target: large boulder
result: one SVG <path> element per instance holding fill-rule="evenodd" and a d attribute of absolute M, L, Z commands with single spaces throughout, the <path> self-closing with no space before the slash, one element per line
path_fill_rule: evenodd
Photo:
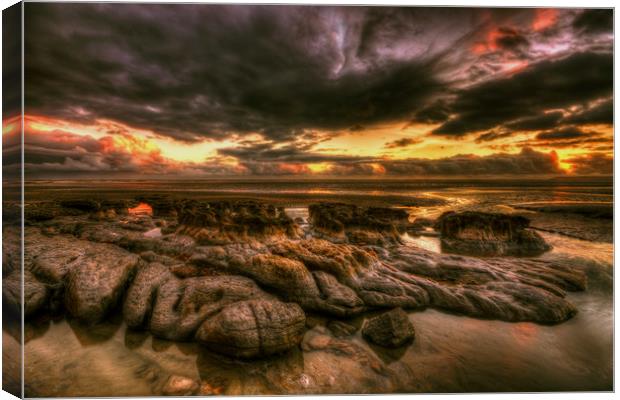
<path fill-rule="evenodd" d="M 208 348 L 216 352 L 239 358 L 252 358 L 268 356 L 286 351 L 298 345 L 302 340 L 305 327 L 305 314 L 297 304 L 263 300 L 250 300 L 232 304 L 226 307 L 217 315 L 206 320 L 201 326 L 196 334 L 196 339 Z"/>
<path fill-rule="evenodd" d="M 414 328 L 409 320 L 406 312 L 399 308 L 388 311 L 371 318 L 366 321 L 362 329 L 362 335 L 368 340 L 378 345 L 386 347 L 399 347 L 412 341 L 415 336 Z"/>
<path fill-rule="evenodd" d="M 65 307 L 71 315 L 85 322 L 97 322 L 104 318 L 107 314 L 119 301 L 138 263 L 139 257 L 113 246 L 102 245 L 99 252 L 90 252 L 78 257 L 73 261 L 66 278 L 65 299 Z"/>
<path fill-rule="evenodd" d="M 46 286 L 35 279 L 31 272 L 26 270 L 23 276 L 23 309 L 25 317 L 28 317 L 44 307 L 49 295 Z M 7 305 L 12 311 L 19 314 L 21 312 L 22 296 L 22 282 L 20 270 L 16 270 L 3 278 L 2 283 L 3 303 Z"/>
<path fill-rule="evenodd" d="M 436 229 L 441 233 L 441 244 L 443 252 L 481 256 L 532 256 L 537 255 L 552 249 L 537 232 L 528 228 L 530 220 L 522 216 L 494 213 L 486 213 L 473 211 L 461 212 L 463 213 L 448 212 L 439 217 L 436 224 Z"/>

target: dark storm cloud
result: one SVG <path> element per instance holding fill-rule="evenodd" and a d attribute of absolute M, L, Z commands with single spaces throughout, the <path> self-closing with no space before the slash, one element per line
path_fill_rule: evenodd
<path fill-rule="evenodd" d="M 222 156 L 230 156 L 239 160 L 243 163 L 253 162 L 268 163 L 284 162 L 285 163 L 310 163 L 333 162 L 346 162 L 355 161 L 372 160 L 372 158 L 361 158 L 345 155 L 338 155 L 324 154 L 311 151 L 312 145 L 289 144 L 282 147 L 274 147 L 274 143 L 258 143 L 256 144 L 219 149 L 218 154 Z"/>
<path fill-rule="evenodd" d="M 606 124 L 610 125 L 613 124 L 613 99 L 609 99 L 594 106 L 572 114 L 563 120 L 563 122 L 573 124 Z"/>
<path fill-rule="evenodd" d="M 450 114 L 450 110 L 444 101 L 440 100 L 424 107 L 415 113 L 414 120 L 416 122 L 427 123 L 431 124 L 443 122 L 447 120 Z"/>
<path fill-rule="evenodd" d="M 583 11 L 577 15 L 573 22 L 574 29 L 581 33 L 595 34 L 606 33 L 611 34 L 613 27 L 613 10 L 609 9 L 590 9 Z"/>
<path fill-rule="evenodd" d="M 394 9 L 377 7 L 338 8 L 334 7 L 220 6 L 211 5 L 45 4 L 26 4 L 27 111 L 71 119 L 109 118 L 189 142 L 204 137 L 221 138 L 231 133 L 261 132 L 270 139 L 290 139 L 296 129 L 318 128 L 332 130 L 409 118 L 441 86 L 436 58 L 467 30 L 460 25 L 477 18 L 473 10 L 451 10 L 440 15 L 429 9 Z M 451 32 L 435 32 L 430 28 L 451 26 Z"/>
<path fill-rule="evenodd" d="M 592 174 L 609 175 L 613 174 L 613 157 L 602 154 L 591 154 L 589 155 L 574 157 L 564 161 L 572 165 L 572 172 L 579 175 L 588 175 Z"/>
<path fill-rule="evenodd" d="M 613 55 L 588 52 L 575 54 L 562 59 L 542 61 L 513 76 L 492 80 L 459 92 L 457 97 L 450 106 L 457 115 L 432 132 L 437 135 L 452 136 L 462 136 L 472 132 L 490 129 L 502 124 L 514 122 L 540 112 L 542 110 L 567 107 L 610 96 L 612 91 L 613 77 Z"/>
<path fill-rule="evenodd" d="M 530 44 L 529 40 L 522 34 L 516 30 L 511 28 L 506 27 L 502 27 L 498 29 L 499 36 L 495 40 L 495 44 L 501 48 L 510 51 L 514 53 L 523 53 L 526 51 Z"/>
<path fill-rule="evenodd" d="M 468 176 L 491 175 L 518 175 L 541 174 L 559 174 L 563 173 L 559 167 L 556 153 L 545 154 L 525 147 L 519 154 L 496 154 L 487 156 L 461 155 L 439 159 L 419 159 L 413 158 L 409 159 L 388 161 L 379 159 L 375 162 L 383 167 L 386 175 L 419 176 L 431 175 L 442 176 Z M 368 174 L 370 169 L 368 164 L 363 162 L 337 165 L 331 172 L 333 173 L 360 175 Z"/>
<path fill-rule="evenodd" d="M 555 140 L 574 139 L 578 138 L 587 137 L 591 135 L 584 132 L 576 127 L 572 126 L 569 126 L 539 133 L 536 137 L 536 139 L 543 140 Z"/>
<path fill-rule="evenodd" d="M 512 136 L 514 132 L 510 131 L 499 131 L 494 130 L 481 134 L 477 137 L 475 141 L 478 143 L 487 142 Z"/>
<path fill-rule="evenodd" d="M 554 127 L 563 116 L 563 113 L 558 111 L 559 112 L 552 112 L 540 114 L 535 116 L 522 118 L 513 122 L 506 124 L 505 127 L 511 130 L 524 131 L 535 131 L 544 129 L 548 129 Z"/>
<path fill-rule="evenodd" d="M 9 118 L 20 113 L 21 109 L 21 34 L 22 27 L 21 22 L 21 3 L 18 3 L 2 11 L 2 35 L 3 39 L 2 50 L 2 108 L 3 118 Z"/>
<path fill-rule="evenodd" d="M 607 137 L 595 136 L 593 137 L 589 136 L 585 137 L 582 136 L 575 138 L 542 140 L 530 141 L 525 141 L 522 146 L 527 146 L 534 145 L 539 147 L 559 149 L 564 148 L 578 148 L 585 150 L 599 151 L 602 147 L 608 150 L 613 149 L 613 138 Z"/>
<path fill-rule="evenodd" d="M 412 145 L 421 143 L 423 140 L 420 138 L 403 138 L 390 142 L 386 143 L 384 147 L 389 149 L 400 148 L 410 146 Z"/>
<path fill-rule="evenodd" d="M 525 147 L 519 154 L 498 154 L 486 156 L 462 155 L 437 159 L 412 158 L 396 160 L 374 157 L 345 156 L 303 152 L 291 147 L 274 149 L 271 144 L 258 144 L 242 148 L 219 149 L 220 155 L 236 157 L 249 173 L 257 175 L 274 174 L 296 174 L 305 172 L 306 163 L 329 163 L 329 167 L 324 173 L 330 175 L 371 175 L 380 170 L 387 175 L 498 175 L 548 174 L 563 173 L 558 165 L 557 156 L 553 153 L 546 154 Z"/>
<path fill-rule="evenodd" d="M 346 7 L 173 4 L 58 4 L 26 3 L 26 113 L 109 128 L 106 139 L 81 138 L 64 132 L 32 139 L 28 145 L 30 165 L 70 173 L 74 171 L 176 172 L 266 175 L 311 173 L 309 163 L 329 164 L 331 174 L 432 174 L 436 175 L 561 173 L 554 154 L 539 153 L 525 146 L 610 146 L 582 124 L 612 124 L 612 65 L 611 12 L 572 10 L 386 7 Z M 317 145 L 339 135 L 383 135 L 390 127 L 435 124 L 433 141 L 445 142 L 475 133 L 474 141 L 493 149 L 492 141 L 531 131 L 529 142 L 515 144 L 522 152 L 481 157 L 469 155 L 430 160 L 421 158 L 390 160 L 381 152 L 415 144 L 418 138 L 395 139 L 392 132 L 373 156 L 359 157 L 331 148 L 328 154 Z M 185 163 L 168 159 L 157 153 L 114 145 L 115 135 L 130 136 L 131 128 L 147 129 L 179 141 L 196 142 L 211 139 L 235 144 L 202 163 Z M 514 146 L 495 149 L 514 151 Z"/>

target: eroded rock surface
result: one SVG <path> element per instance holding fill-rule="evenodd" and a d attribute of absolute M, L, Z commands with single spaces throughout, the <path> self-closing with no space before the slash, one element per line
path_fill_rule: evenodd
<path fill-rule="evenodd" d="M 177 207 L 179 227 L 177 232 L 189 235 L 195 238 L 202 244 L 218 244 L 245 241 L 252 239 L 263 239 L 275 237 L 296 237 L 298 233 L 297 226 L 291 218 L 287 216 L 283 209 L 271 205 L 250 201 L 226 202 L 228 201 L 214 202 L 186 201 L 179 203 Z"/>
<path fill-rule="evenodd" d="M 374 207 L 362 207 L 350 204 L 338 203 L 318 203 L 309 206 L 309 213 L 310 221 L 314 229 L 332 238 L 348 241 L 352 243 L 371 244 L 381 245 L 387 242 L 398 242 L 402 233 L 406 230 L 409 224 L 407 212 L 403 209 Z"/>
<path fill-rule="evenodd" d="M 551 248 L 538 233 L 531 229 L 528 229 L 530 222 L 526 217 L 514 215 L 468 211 L 460 213 L 448 212 L 439 217 L 435 227 L 440 231 L 442 251 L 460 254 L 483 256 L 529 256 L 538 255 L 551 249 Z"/>
<path fill-rule="evenodd" d="M 25 235 L 24 275 L 29 315 L 46 306 L 53 308 L 59 306 L 52 300 L 61 298 L 67 311 L 73 316 L 86 322 L 96 322 L 104 318 L 120 301 L 139 261 L 139 257 L 113 245 L 89 242 L 65 235 L 50 237 L 42 235 L 37 229 L 27 227 Z M 44 297 L 46 301 L 35 300 Z"/>
<path fill-rule="evenodd" d="M 196 333 L 196 337 L 198 341 L 214 351 L 240 358 L 250 358 L 266 356 L 283 352 L 296 346 L 301 342 L 305 327 L 305 315 L 301 308 L 295 303 L 285 303 L 277 301 L 259 300 L 250 300 L 235 303 L 224 308 L 220 313 L 204 322 Z"/>
<path fill-rule="evenodd" d="M 386 347 L 400 347 L 414 340 L 415 334 L 414 328 L 410 321 L 406 312 L 398 308 L 368 319 L 365 323 L 362 329 L 363 336 L 373 343 Z"/>
<path fill-rule="evenodd" d="M 509 247 L 528 237 L 527 221 L 509 216 L 486 217 L 474 216 L 474 223 L 446 216 L 439 222 L 443 236 L 459 241 L 492 242 L 493 251 L 501 250 L 502 257 L 483 258 L 435 253 L 400 243 L 400 235 L 410 227 L 406 211 L 332 204 L 311 206 L 310 227 L 300 227 L 280 209 L 256 202 L 218 202 L 174 201 L 175 216 L 163 205 L 160 217 L 106 212 L 100 219 L 101 202 L 95 212 L 78 210 L 77 215 L 61 215 L 35 222 L 26 231 L 26 316 L 45 310 L 63 309 L 84 322 L 96 322 L 119 309 L 121 298 L 123 318 L 130 328 L 147 330 L 157 337 L 172 340 L 194 340 L 217 352 L 236 357 L 263 357 L 297 347 L 305 330 L 305 312 L 325 316 L 338 336 L 347 337 L 359 328 L 337 325 L 340 319 L 357 316 L 371 310 L 401 308 L 409 311 L 431 307 L 469 316 L 514 321 L 557 323 L 570 319 L 578 310 L 565 298 L 566 292 L 586 289 L 584 273 L 546 260 L 507 257 Z M 13 259 L 8 257 L 3 265 L 5 300 L 20 293 Z M 159 236 L 144 235 L 156 226 L 165 227 Z M 401 339 L 381 340 L 381 334 L 375 342 L 394 343 Z M 386 317 L 389 323 L 399 320 Z"/>

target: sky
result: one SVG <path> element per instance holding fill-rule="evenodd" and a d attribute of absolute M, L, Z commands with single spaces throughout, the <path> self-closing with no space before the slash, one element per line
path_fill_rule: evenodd
<path fill-rule="evenodd" d="M 25 164 L 27 177 L 126 176 L 241 176 L 366 177 L 610 175 L 613 168 L 613 39 L 611 10 L 556 9 L 375 7 L 101 4 L 59 4 L 25 3 Z M 6 143 L 19 137 L 19 121 L 5 109 L 2 132 Z"/>

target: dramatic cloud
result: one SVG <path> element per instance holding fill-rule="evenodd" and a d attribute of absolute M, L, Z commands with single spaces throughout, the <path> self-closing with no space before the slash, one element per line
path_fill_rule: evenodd
<path fill-rule="evenodd" d="M 390 149 L 399 148 L 410 146 L 412 145 L 421 143 L 423 140 L 420 138 L 402 138 L 385 144 L 385 147 Z"/>
<path fill-rule="evenodd" d="M 266 175 L 299 174 L 365 175 L 446 174 L 561 174 L 566 159 L 594 155 L 611 156 L 613 112 L 613 54 L 612 10 L 497 8 L 349 7 L 256 5 L 29 3 L 25 5 L 25 109 L 27 115 L 65 123 L 30 131 L 26 157 L 29 170 L 69 173 Z M 3 80 L 15 78 L 7 67 Z M 9 99 L 5 107 L 14 107 L 16 99 Z"/>
<path fill-rule="evenodd" d="M 177 5 L 96 5 L 86 4 L 60 5 L 28 4 L 26 8 L 27 106 L 29 112 L 47 114 L 65 118 L 107 118 L 146 128 L 184 140 L 195 140 L 203 136 L 218 138 L 233 132 L 260 132 L 273 139 L 289 138 L 297 128 L 338 129 L 406 118 L 440 88 L 437 57 L 459 38 L 459 31 L 440 37 L 431 28 L 433 23 L 446 27 L 457 18 L 476 17 L 471 11 L 461 10 L 446 20 L 430 10 L 363 7 L 359 8 Z"/>
<path fill-rule="evenodd" d="M 576 17 L 573 22 L 573 27 L 581 33 L 598 34 L 611 34 L 613 29 L 613 13 L 609 12 L 609 10 L 597 9 L 591 9 L 589 10 L 585 10 Z"/>
<path fill-rule="evenodd" d="M 589 136 L 588 134 L 575 127 L 565 127 L 543 132 L 539 133 L 536 137 L 538 139 L 545 140 L 568 139 L 572 139 L 585 137 Z"/>
<path fill-rule="evenodd" d="M 529 117 L 525 117 L 517 120 L 513 122 L 506 124 L 505 127 L 511 130 L 526 131 L 534 131 L 551 128 L 557 125 L 558 121 L 563 118 L 563 113 L 558 111 L 554 112 L 551 112 Z"/>
<path fill-rule="evenodd" d="M 565 160 L 566 163 L 571 164 L 573 173 L 579 175 L 587 175 L 594 174 L 609 175 L 613 174 L 613 157 L 600 154 L 592 154 L 590 155 L 576 157 Z"/>
<path fill-rule="evenodd" d="M 517 121 L 547 109 L 563 108 L 610 96 L 612 92 L 613 78 L 613 58 L 611 54 L 579 53 L 557 60 L 543 61 L 513 76 L 490 81 L 459 92 L 450 107 L 456 115 L 432 132 L 437 135 L 461 136 L 471 132 L 486 130 L 511 121 Z"/>
<path fill-rule="evenodd" d="M 2 79 L 3 87 L 2 92 L 3 96 L 2 103 L 2 108 L 3 118 L 8 118 L 20 113 L 21 107 L 21 39 L 21 3 L 18 3 L 2 11 L 2 35 L 3 39 L 2 52 Z"/>
<path fill-rule="evenodd" d="M 368 175 L 375 163 L 374 170 L 380 170 L 383 174 L 399 176 L 471 176 L 494 175 L 527 175 L 550 174 L 564 174 L 563 170 L 559 167 L 558 158 L 555 153 L 545 154 L 525 147 L 519 154 L 498 154 L 487 156 L 461 155 L 437 160 L 423 159 L 410 159 L 387 161 L 376 160 L 373 164 L 365 162 L 347 164 L 335 166 L 330 172 L 334 174 L 351 175 Z"/>
<path fill-rule="evenodd" d="M 598 104 L 581 111 L 573 114 L 563 120 L 562 122 L 573 124 L 606 124 L 611 125 L 613 122 L 613 99 L 609 99 Z"/>

